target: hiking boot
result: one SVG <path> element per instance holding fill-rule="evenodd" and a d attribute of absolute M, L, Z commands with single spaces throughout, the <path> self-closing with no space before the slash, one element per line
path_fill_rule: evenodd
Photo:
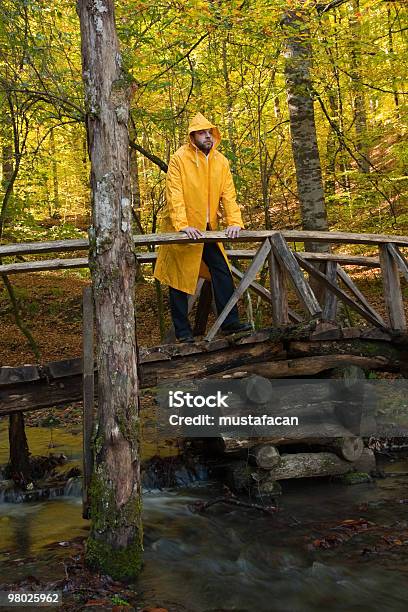
<path fill-rule="evenodd" d="M 186 334 L 179 337 L 178 340 L 181 343 L 194 343 L 194 336 L 190 333 L 186 333 Z"/>
<path fill-rule="evenodd" d="M 223 325 L 222 330 L 223 332 L 229 334 L 244 332 L 252 331 L 252 325 L 249 323 L 243 323 L 238 321 L 224 326 Z"/>

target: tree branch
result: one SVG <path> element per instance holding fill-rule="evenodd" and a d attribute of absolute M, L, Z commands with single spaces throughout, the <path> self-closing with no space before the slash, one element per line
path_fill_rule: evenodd
<path fill-rule="evenodd" d="M 209 36 L 209 32 L 207 32 L 197 40 L 189 50 L 182 56 L 178 60 L 174 62 L 164 70 L 151 78 L 147 81 L 138 84 L 139 87 L 143 87 L 153 82 L 158 78 L 159 78 L 165 74 L 175 66 L 188 57 L 191 53 L 203 40 Z"/>
<path fill-rule="evenodd" d="M 323 14 L 332 9 L 342 5 L 343 4 L 349 0 L 333 0 L 327 4 L 318 4 L 316 5 L 316 9 L 319 15 Z"/>
<path fill-rule="evenodd" d="M 143 155 L 159 167 L 163 172 L 167 173 L 168 165 L 162 160 L 157 156 L 147 150 L 135 142 L 136 141 L 129 140 L 129 144 L 131 148 L 137 151 Z"/>

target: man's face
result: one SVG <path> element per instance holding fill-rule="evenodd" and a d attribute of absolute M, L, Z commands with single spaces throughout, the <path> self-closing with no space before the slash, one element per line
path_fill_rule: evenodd
<path fill-rule="evenodd" d="M 207 155 L 211 149 L 214 143 L 214 139 L 211 128 L 204 130 L 200 130 L 192 132 L 191 136 L 194 143 L 201 151 Z"/>

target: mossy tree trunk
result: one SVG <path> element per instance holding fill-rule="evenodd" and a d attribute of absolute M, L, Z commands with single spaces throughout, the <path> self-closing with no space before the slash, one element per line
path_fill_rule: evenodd
<path fill-rule="evenodd" d="M 93 225 L 90 231 L 90 258 L 96 319 L 98 383 L 98 413 L 95 440 L 95 464 L 90 493 L 92 526 L 87 545 L 87 563 L 119 580 L 138 575 L 141 565 L 142 545 L 137 354 L 134 301 L 135 279 L 135 263 L 131 227 L 131 210 L 129 180 L 129 146 L 128 125 L 131 85 L 123 70 L 115 25 L 113 0 L 78 0 L 77 8 L 81 26 L 82 60 L 87 116 L 88 145 L 91 162 L 91 180 Z"/>

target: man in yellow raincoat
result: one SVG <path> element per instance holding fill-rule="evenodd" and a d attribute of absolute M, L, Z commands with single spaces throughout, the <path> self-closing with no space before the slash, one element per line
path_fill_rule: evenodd
<path fill-rule="evenodd" d="M 170 160 L 166 180 L 166 206 L 160 232 L 183 232 L 193 239 L 199 238 L 206 229 L 217 229 L 217 218 L 221 202 L 227 224 L 226 235 L 231 238 L 237 237 L 243 225 L 240 210 L 236 202 L 236 195 L 228 160 L 217 149 L 221 139 L 219 130 L 199 112 L 190 122 L 188 143 L 179 148 Z M 169 286 L 171 312 L 177 339 L 184 342 L 194 342 L 193 336 L 188 317 L 188 294 L 194 294 L 199 276 L 210 276 L 218 314 L 222 311 L 234 291 L 234 287 L 225 252 L 222 246 L 215 243 L 190 243 L 177 245 L 167 245 L 160 247 L 154 274 L 157 279 Z M 224 321 L 222 328 L 226 333 L 231 333 L 251 330 L 251 324 L 240 323 L 236 305 Z"/>

